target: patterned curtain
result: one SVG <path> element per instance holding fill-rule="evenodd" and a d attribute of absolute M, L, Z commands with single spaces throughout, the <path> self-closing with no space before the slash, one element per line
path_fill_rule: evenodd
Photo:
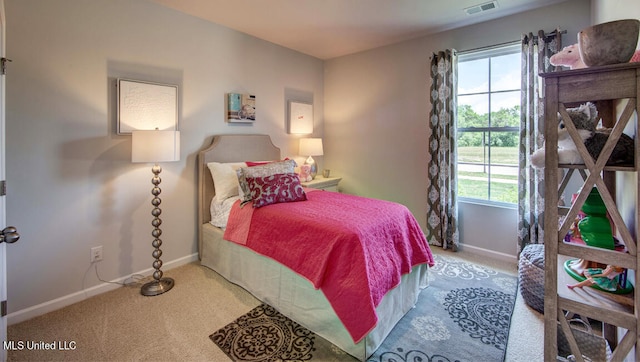
<path fill-rule="evenodd" d="M 544 121 L 544 91 L 542 82 L 537 74 L 554 70 L 548 61 L 551 56 L 560 50 L 561 44 L 561 32 L 557 30 L 547 35 L 541 29 L 535 37 L 532 33 L 522 35 L 521 114 L 518 187 L 518 253 L 528 244 L 544 243 L 544 169 L 534 169 L 530 163 L 530 156 L 537 149 L 543 147 Z"/>
<path fill-rule="evenodd" d="M 456 97 L 457 79 L 457 58 L 455 50 L 450 49 L 433 54 L 431 58 L 430 74 L 432 83 L 430 93 L 431 111 L 429 121 L 429 125 L 431 133 L 429 140 L 430 158 L 428 162 L 428 195 L 427 238 L 429 244 L 440 246 L 445 249 L 457 250 L 459 241 L 458 222 L 457 188 L 456 179 L 457 172 L 456 161 L 457 157 L 456 142 L 456 127 L 455 123 L 457 107 Z"/>

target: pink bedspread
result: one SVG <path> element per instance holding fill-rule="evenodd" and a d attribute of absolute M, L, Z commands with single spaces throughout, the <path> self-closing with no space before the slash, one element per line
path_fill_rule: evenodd
<path fill-rule="evenodd" d="M 238 202 L 233 206 L 224 236 L 226 240 L 242 244 L 285 265 L 311 282 L 315 288 L 322 290 L 356 344 L 376 326 L 378 318 L 374 310 L 385 294 L 400 283 L 401 275 L 410 272 L 413 266 L 426 263 L 432 266 L 434 261 L 426 239 L 416 220 L 406 207 L 396 203 L 325 191 L 312 191 L 307 189 L 307 201 L 277 204 L 255 209 L 248 204 L 241 208 Z"/>

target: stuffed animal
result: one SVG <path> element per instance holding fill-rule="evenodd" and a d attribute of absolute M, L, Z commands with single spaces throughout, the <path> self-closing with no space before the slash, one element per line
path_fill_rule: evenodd
<path fill-rule="evenodd" d="M 563 48 L 561 51 L 551 56 L 549 60 L 552 65 L 557 66 L 566 66 L 572 69 L 579 69 L 587 67 L 585 63 L 581 59 L 579 51 L 578 44 L 574 44 Z"/>
<path fill-rule="evenodd" d="M 577 130 L 580 137 L 583 141 L 586 148 L 590 155 L 596 160 L 603 148 L 609 136 L 611 129 L 595 128 L 598 122 L 597 109 L 593 103 L 588 102 L 575 108 L 569 108 L 567 111 Z M 558 113 L 558 164 L 585 164 L 577 150 L 575 145 L 564 124 L 563 118 Z M 634 161 L 634 139 L 623 133 L 620 137 L 609 158 L 607 165 L 633 165 Z M 545 149 L 542 147 L 534 152 L 531 157 L 531 163 L 534 168 L 544 168 L 545 162 Z"/>
<path fill-rule="evenodd" d="M 579 69 L 588 67 L 582 60 L 580 56 L 578 44 L 574 44 L 568 46 L 564 48 L 559 52 L 550 57 L 549 61 L 552 65 L 557 66 L 566 66 L 572 69 Z M 632 57 L 629 62 L 640 62 L 640 49 L 635 51 Z"/>
<path fill-rule="evenodd" d="M 305 182 L 312 181 L 313 177 L 311 175 L 311 166 L 309 165 L 302 165 L 301 167 L 300 165 L 300 170 L 299 177 L 301 182 Z"/>

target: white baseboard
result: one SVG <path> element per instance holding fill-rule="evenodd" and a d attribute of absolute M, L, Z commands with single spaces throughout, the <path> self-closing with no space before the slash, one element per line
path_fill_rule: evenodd
<path fill-rule="evenodd" d="M 106 282 L 78 292 L 74 293 L 43 303 L 11 313 L 7 315 L 7 324 L 12 325 L 62 308 L 100 294 L 120 288 L 122 286 L 114 283 L 122 283 L 135 276 L 151 276 L 154 270 L 153 268 L 149 268 L 117 279 L 110 282 Z M 167 270 L 187 264 L 198 260 L 198 254 L 196 253 L 168 262 L 163 263 L 163 270 Z"/>
<path fill-rule="evenodd" d="M 473 254 L 490 257 L 491 258 L 511 263 L 515 264 L 519 263 L 518 262 L 517 256 L 504 253 L 478 247 L 462 243 L 459 244 L 461 252 L 463 250 Z"/>

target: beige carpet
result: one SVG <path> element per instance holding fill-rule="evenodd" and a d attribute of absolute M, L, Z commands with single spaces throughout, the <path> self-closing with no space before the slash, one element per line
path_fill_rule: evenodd
<path fill-rule="evenodd" d="M 154 297 L 140 296 L 139 285 L 125 287 L 100 295 L 8 328 L 8 341 L 59 343 L 68 346 L 75 346 L 75 350 L 12 350 L 7 353 L 9 361 L 187 361 L 229 361 L 228 357 L 209 339 L 209 335 L 260 304 L 260 302 L 241 288 L 227 282 L 216 273 L 197 264 L 190 264 L 166 271 L 165 275 L 176 279 L 176 286 L 166 294 Z M 543 316 L 524 305 L 519 293 L 512 320 L 506 361 L 543 361 Z M 516 274 L 516 267 L 464 252 L 446 253 L 450 257 L 458 257 Z"/>

